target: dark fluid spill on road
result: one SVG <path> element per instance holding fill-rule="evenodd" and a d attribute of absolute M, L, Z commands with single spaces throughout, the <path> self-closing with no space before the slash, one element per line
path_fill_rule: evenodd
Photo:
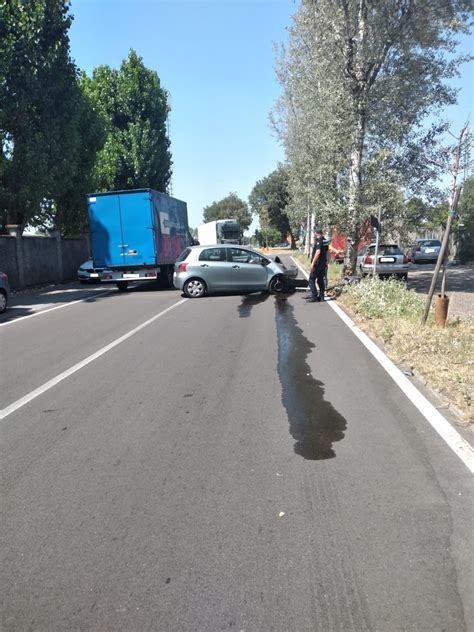
<path fill-rule="evenodd" d="M 332 404 L 324 399 L 324 384 L 312 377 L 310 367 L 306 360 L 310 352 L 316 346 L 305 338 L 302 331 L 297 325 L 290 302 L 277 300 L 275 302 L 278 345 L 278 371 L 282 388 L 282 400 L 287 412 L 291 434 L 295 441 L 294 452 L 308 460 L 324 460 L 336 457 L 332 443 L 342 440 L 347 426 L 345 418 L 334 408 Z"/>
<path fill-rule="evenodd" d="M 250 316 L 253 306 L 254 306 L 265 301 L 269 298 L 269 294 L 263 292 L 261 293 L 251 294 L 243 297 L 241 303 L 238 307 L 239 317 L 242 318 L 246 318 Z"/>

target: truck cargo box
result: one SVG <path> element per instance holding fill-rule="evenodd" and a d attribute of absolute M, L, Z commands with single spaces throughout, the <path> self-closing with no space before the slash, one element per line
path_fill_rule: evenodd
<path fill-rule="evenodd" d="M 87 196 L 89 216 L 92 253 L 95 266 L 110 269 L 168 265 L 173 264 L 181 252 L 189 243 L 189 234 L 186 203 L 151 189 L 133 190 L 91 194 Z"/>

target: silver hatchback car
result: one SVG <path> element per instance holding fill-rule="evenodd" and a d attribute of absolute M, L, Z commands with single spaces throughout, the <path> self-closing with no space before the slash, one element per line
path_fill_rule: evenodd
<path fill-rule="evenodd" d="M 183 291 L 188 298 L 198 298 L 210 293 L 233 291 L 251 292 L 266 291 L 274 293 L 280 293 L 289 289 L 290 279 L 297 276 L 297 268 L 286 268 L 278 257 L 269 257 L 247 248 L 229 244 L 212 245 L 188 247 L 181 254 L 175 263 L 174 280 L 175 287 Z"/>

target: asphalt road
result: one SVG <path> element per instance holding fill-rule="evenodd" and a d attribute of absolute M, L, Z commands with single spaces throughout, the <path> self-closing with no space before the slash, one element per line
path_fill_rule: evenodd
<path fill-rule="evenodd" d="M 64 301 L 78 298 L 74 292 L 54 298 L 55 310 L 22 320 L 20 316 L 51 308 L 48 297 L 21 299 L 0 321 L 1 371 L 0 408 L 19 406 L 1 422 L 2 631 L 215 631 L 219 630 L 270 631 L 458 631 L 474 630 L 472 537 L 473 513 L 471 474 L 327 304 L 306 304 L 299 293 L 281 298 L 263 295 L 210 297 L 184 301 L 178 292 L 143 289 L 122 294 L 91 288 L 89 299 L 63 307 Z M 123 341 L 23 405 L 21 398 L 123 336 Z M 127 333 L 172 307 L 128 338 Z"/>

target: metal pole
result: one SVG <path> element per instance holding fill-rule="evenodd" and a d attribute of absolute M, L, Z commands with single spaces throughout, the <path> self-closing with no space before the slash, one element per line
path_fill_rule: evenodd
<path fill-rule="evenodd" d="M 422 319 L 422 325 L 425 325 L 427 320 L 434 292 L 440 269 L 444 261 L 450 232 L 454 216 L 456 212 L 459 197 L 463 184 L 457 186 L 453 197 L 448 215 L 448 219 L 439 254 L 432 280 Z"/>

